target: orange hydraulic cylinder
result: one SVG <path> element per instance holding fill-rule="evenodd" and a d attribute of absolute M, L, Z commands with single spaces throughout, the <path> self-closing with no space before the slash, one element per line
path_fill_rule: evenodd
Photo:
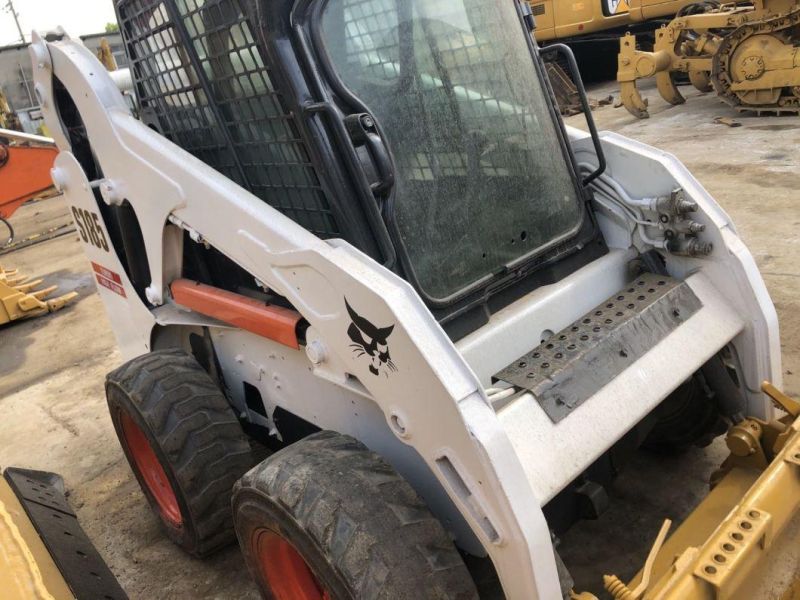
<path fill-rule="evenodd" d="M 273 340 L 298 350 L 297 326 L 302 317 L 298 312 L 287 308 L 265 304 L 264 302 L 225 290 L 187 279 L 178 279 L 173 282 L 170 287 L 175 303 L 205 315 Z"/>

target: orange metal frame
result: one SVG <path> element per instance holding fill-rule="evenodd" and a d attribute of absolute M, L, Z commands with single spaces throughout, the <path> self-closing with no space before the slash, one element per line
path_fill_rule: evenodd
<path fill-rule="evenodd" d="M 25 202 L 49 190 L 53 186 L 50 171 L 58 151 L 55 147 L 45 147 L 7 146 L 0 143 L 0 217 L 7 219 Z"/>
<path fill-rule="evenodd" d="M 298 312 L 283 307 L 268 305 L 255 299 L 187 279 L 178 279 L 173 282 L 170 287 L 175 303 L 205 315 L 273 340 L 298 350 L 297 326 L 302 317 Z"/>

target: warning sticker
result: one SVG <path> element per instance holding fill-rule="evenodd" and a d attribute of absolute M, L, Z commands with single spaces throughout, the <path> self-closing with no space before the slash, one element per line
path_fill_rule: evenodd
<path fill-rule="evenodd" d="M 91 263 L 93 268 L 98 285 L 99 285 L 125 298 L 126 294 L 122 283 L 121 277 L 116 273 L 107 268 L 92 261 Z"/>

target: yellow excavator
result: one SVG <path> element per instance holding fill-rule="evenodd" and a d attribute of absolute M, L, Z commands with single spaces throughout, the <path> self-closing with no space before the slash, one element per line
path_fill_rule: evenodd
<path fill-rule="evenodd" d="M 585 40 L 587 35 L 596 40 L 616 40 L 619 34 L 631 29 L 642 31 L 655 28 L 660 23 L 652 21 L 674 15 L 684 6 L 690 4 L 688 0 L 528 0 L 536 21 L 536 38 L 540 43 L 554 40 L 571 41 L 576 37 Z"/>

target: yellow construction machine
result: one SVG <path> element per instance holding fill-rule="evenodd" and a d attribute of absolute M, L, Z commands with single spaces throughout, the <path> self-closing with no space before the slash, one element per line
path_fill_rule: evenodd
<path fill-rule="evenodd" d="M 647 100 L 642 98 L 636 87 L 636 80 L 655 76 L 659 93 L 670 104 L 679 104 L 685 101 L 675 84 L 675 73 L 686 73 L 694 87 L 703 92 L 715 91 L 723 101 L 737 110 L 796 115 L 800 110 L 800 24 L 800 3 L 796 0 L 757 0 L 744 4 L 720 4 L 714 0 L 707 0 L 685 6 L 671 22 L 657 30 L 653 52 L 636 50 L 637 38 L 629 33 L 621 38 L 617 79 L 620 83 L 622 102 L 630 113 L 640 118 L 648 117 Z"/>
<path fill-rule="evenodd" d="M 63 479 L 55 473 L 8 467 L 0 476 L 0 585 L 4 600 L 65 600 L 77 598 L 104 598 L 114 600 L 123 600 L 127 597 L 114 576 L 81 527 L 66 498 Z"/>
<path fill-rule="evenodd" d="M 671 104 L 680 104 L 685 101 L 676 84 L 676 74 L 682 73 L 694 87 L 703 92 L 715 91 L 723 101 L 738 110 L 780 114 L 797 114 L 800 110 L 800 51 L 796 48 L 800 40 L 800 3 L 796 0 L 759 0 L 725 3 L 715 0 L 593 0 L 528 0 L 536 23 L 536 39 L 542 43 L 557 40 L 570 42 L 579 60 L 590 61 L 593 68 L 602 72 L 604 59 L 610 58 L 608 49 L 595 44 L 615 40 L 620 35 L 617 72 L 622 102 L 628 111 L 640 118 L 648 118 L 647 100 L 642 98 L 635 85 L 638 79 L 655 77 L 660 95 Z M 581 52 L 582 45 L 590 45 L 589 52 Z M 675 16 L 667 22 L 663 18 Z"/>
<path fill-rule="evenodd" d="M 545 46 L 555 41 L 568 43 L 578 61 L 584 81 L 601 80 L 611 78 L 617 69 L 616 51 L 620 36 L 634 32 L 647 48 L 651 47 L 655 37 L 655 31 L 685 6 L 690 0 L 528 0 L 535 26 L 536 40 Z M 564 69 L 566 65 L 548 59 L 547 68 L 561 113 L 567 116 L 581 111 L 576 88 Z"/>
<path fill-rule="evenodd" d="M 659 18 L 675 15 L 683 7 L 691 2 L 685 0 L 528 0 L 536 21 L 536 38 L 540 43 L 558 39 L 569 41 L 573 38 L 591 36 L 599 40 L 616 38 L 617 34 Z"/>
<path fill-rule="evenodd" d="M 591 1 L 555 0 L 528 0 L 535 27 L 536 40 L 544 46 L 555 41 L 567 42 L 579 63 L 583 80 L 589 81 L 611 77 L 617 67 L 614 53 L 620 36 L 631 31 L 636 32 L 643 40 L 654 37 L 654 32 L 664 21 L 663 17 L 672 17 L 688 0 L 595 0 Z M 565 116 L 576 114 L 582 110 L 575 84 L 565 70 L 566 64 L 546 57 L 546 66 L 561 114 Z"/>

